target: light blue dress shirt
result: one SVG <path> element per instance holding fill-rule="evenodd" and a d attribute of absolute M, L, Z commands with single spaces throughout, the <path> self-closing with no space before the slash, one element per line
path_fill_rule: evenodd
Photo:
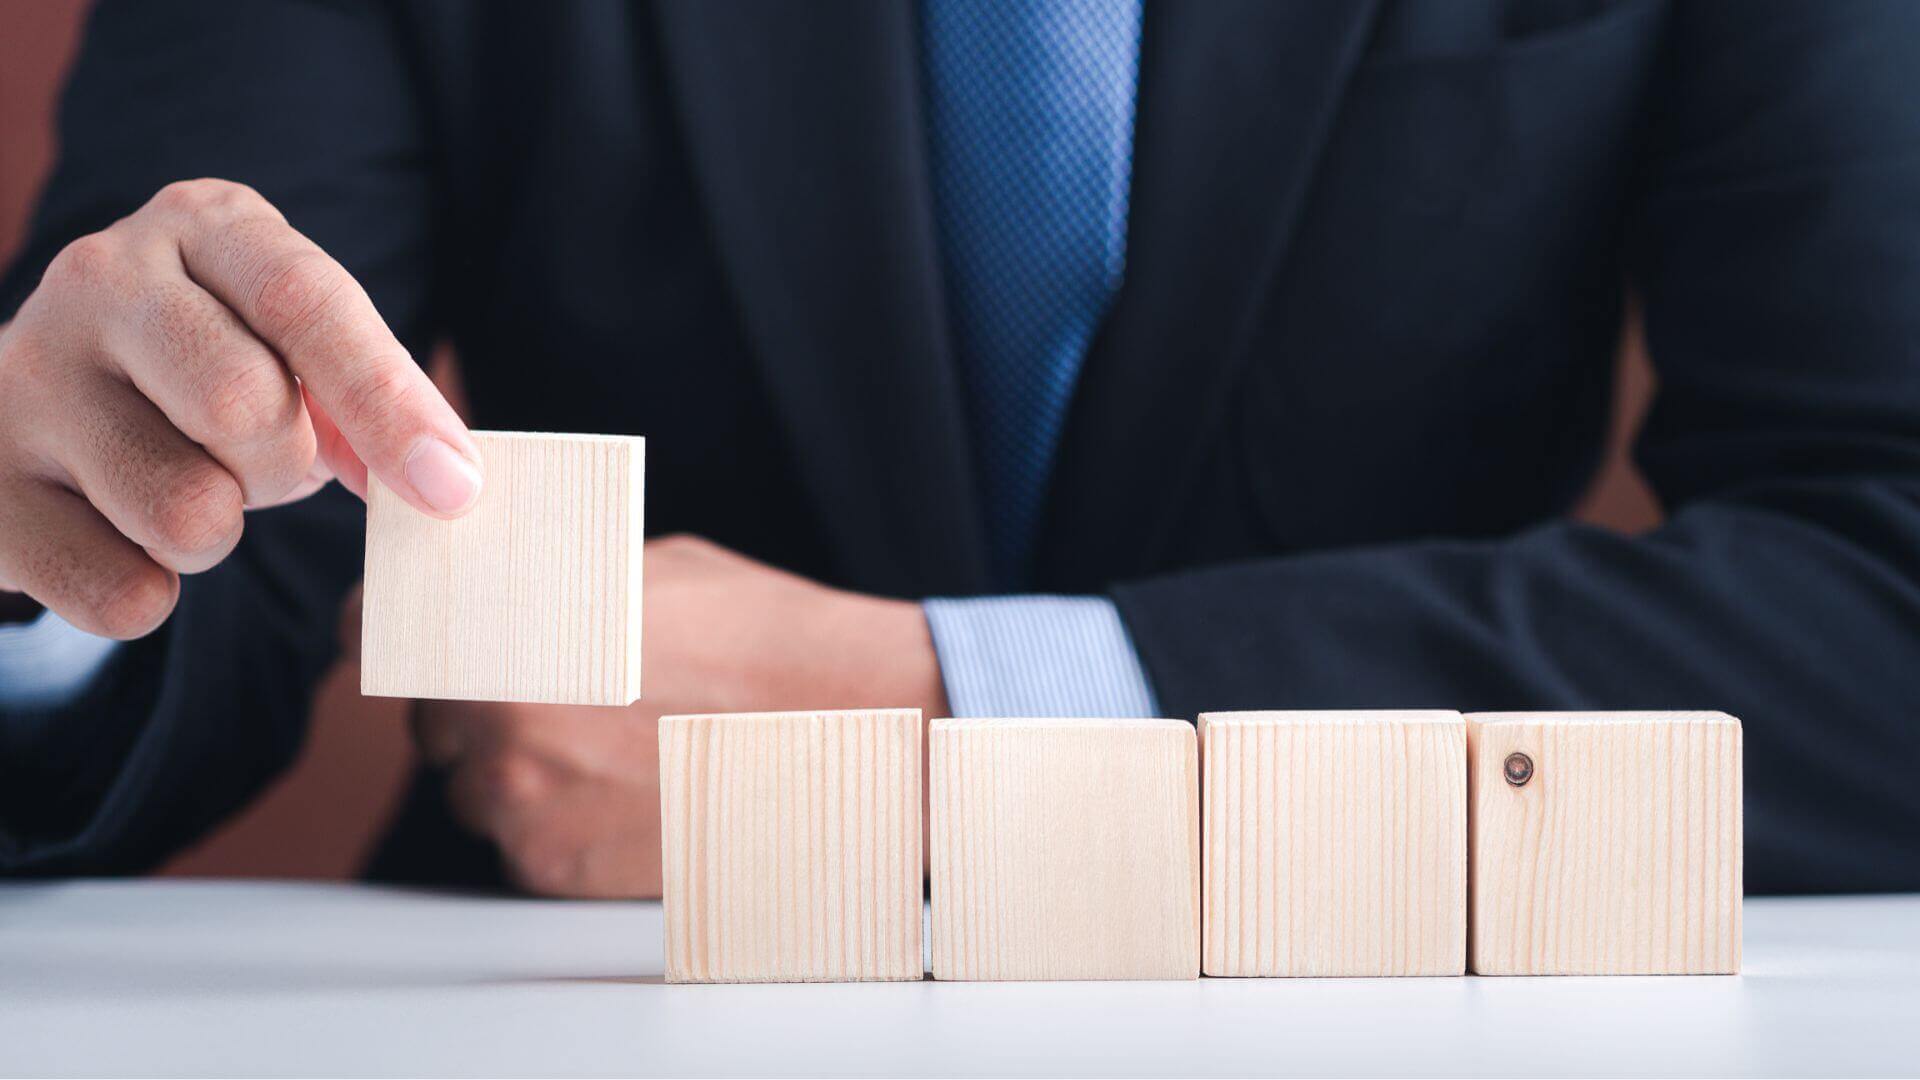
<path fill-rule="evenodd" d="M 1128 634 L 1112 602 L 1104 598 L 1032 595 L 967 599 L 930 599 L 923 605 L 933 637 L 952 715 L 1018 717 L 1157 717 L 1159 708 Z"/>
<path fill-rule="evenodd" d="M 80 631 L 49 611 L 32 622 L 0 626 L 0 705 L 21 708 L 56 708 L 79 699 L 113 654 L 118 642 Z"/>

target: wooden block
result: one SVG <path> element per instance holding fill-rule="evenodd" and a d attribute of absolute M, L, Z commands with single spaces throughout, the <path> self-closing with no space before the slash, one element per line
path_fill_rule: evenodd
<path fill-rule="evenodd" d="M 367 695 L 626 706 L 640 696 L 644 440 L 636 437 L 475 432 L 486 466 L 486 483 L 478 505 L 457 521 L 440 520 L 414 510 L 376 479 L 370 480 L 363 611 L 362 692 Z"/>
<path fill-rule="evenodd" d="M 1741 959 L 1743 806 L 1740 723 L 1718 712 L 1490 713 L 1469 715 L 1470 966 L 1482 975 L 1673 974 L 1737 973 Z"/>
<path fill-rule="evenodd" d="M 1194 979 L 1199 969 L 1199 854 L 1196 744 L 1192 725 L 1178 720 L 938 719 L 929 728 L 933 975 L 950 980 Z"/>
<path fill-rule="evenodd" d="M 670 982 L 787 982 L 917 980 L 923 977 L 922 929 L 921 714 L 917 709 L 663 717 L 659 726 L 662 811 L 666 980 Z"/>
<path fill-rule="evenodd" d="M 1366 976 L 1461 975 L 1466 959 L 1466 749 L 1464 720 L 1454 711 L 1284 711 L 1203 714 L 1199 721 L 1204 807 L 1204 972 L 1211 976 Z"/>

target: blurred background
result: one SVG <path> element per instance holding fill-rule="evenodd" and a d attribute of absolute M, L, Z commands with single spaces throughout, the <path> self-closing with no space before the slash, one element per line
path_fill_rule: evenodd
<path fill-rule="evenodd" d="M 353 876 L 398 799 L 414 762 L 407 732 L 407 702 L 360 697 L 357 668 L 343 662 L 332 671 L 320 687 L 308 742 L 293 769 L 249 808 L 163 869 L 168 875 L 340 878 Z M 6 4 L 6 33 L 0 35 L 0 264 L 12 259 L 38 188 L 54 154 L 53 121 L 59 89 L 78 44 L 89 0 L 25 0 Z M 1618 408 L 1605 464 L 1578 512 L 1583 519 L 1624 531 L 1641 531 L 1658 522 L 1657 506 L 1629 462 L 1625 448 L 1648 403 L 1652 380 L 1635 327 L 1630 326 L 1620 358 Z"/>

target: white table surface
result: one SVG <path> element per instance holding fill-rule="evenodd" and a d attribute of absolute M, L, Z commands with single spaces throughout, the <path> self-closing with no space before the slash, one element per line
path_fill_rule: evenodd
<path fill-rule="evenodd" d="M 1389 1074 L 1913 1075 L 1920 1072 L 1920 897 L 1749 900 L 1744 975 L 1737 977 L 1329 980 L 1205 980 L 1184 983 L 922 984 L 671 986 L 661 983 L 661 918 L 657 903 L 575 903 L 447 896 L 346 885 L 153 880 L 0 885 L 0 1073 L 33 1075 L 686 1074 L 970 1075 Z"/>

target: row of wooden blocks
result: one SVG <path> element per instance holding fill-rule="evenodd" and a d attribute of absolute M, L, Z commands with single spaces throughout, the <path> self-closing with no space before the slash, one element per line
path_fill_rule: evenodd
<path fill-rule="evenodd" d="M 1736 973 L 1741 960 L 1741 726 L 1724 713 L 1461 713 L 1446 711 L 1205 713 L 1196 726 L 1180 720 L 934 719 L 927 732 L 931 965 L 935 979 L 1018 980 L 1311 976 Z M 904 980 L 922 978 L 922 720 L 917 710 L 673 716 L 660 722 L 666 978 L 671 982 Z"/>

